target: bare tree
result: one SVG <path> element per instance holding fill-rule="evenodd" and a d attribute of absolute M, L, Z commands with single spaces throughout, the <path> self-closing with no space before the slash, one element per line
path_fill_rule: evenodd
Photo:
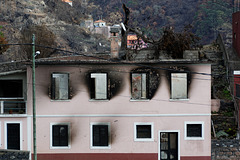
<path fill-rule="evenodd" d="M 154 38 L 148 37 L 147 37 L 141 29 L 137 27 L 135 28 L 128 25 L 130 23 L 128 23 L 130 19 L 130 10 L 125 6 L 127 5 L 123 4 L 123 10 L 125 14 L 125 18 L 124 23 L 126 30 L 126 31 L 122 30 L 122 49 L 126 49 L 127 47 L 127 35 L 129 32 L 133 32 L 145 42 L 151 44 L 155 50 L 155 54 L 159 55 L 160 51 L 162 50 L 166 50 L 168 54 L 172 56 L 174 58 L 182 58 L 183 56 L 183 51 L 186 50 L 193 48 L 191 47 L 196 47 L 198 42 L 199 42 L 200 38 L 195 35 L 191 32 L 192 27 L 191 25 L 185 26 L 184 30 L 182 32 L 178 33 L 174 32 L 173 28 L 171 27 L 165 27 L 163 30 L 163 34 L 159 35 L 159 39 L 157 40 L 152 39 Z"/>
<path fill-rule="evenodd" d="M 43 58 L 48 57 L 56 51 L 48 48 L 44 48 L 44 46 L 53 47 L 55 46 L 55 35 L 50 31 L 43 25 L 39 26 L 35 25 L 30 25 L 23 29 L 21 33 L 21 39 L 22 43 L 32 44 L 32 35 L 35 34 L 36 40 L 35 44 L 43 46 L 43 47 L 36 46 L 36 51 L 40 51 L 42 53 L 36 58 Z M 22 46 L 21 47 L 21 58 L 26 60 L 27 59 L 31 59 L 32 57 L 32 46 L 30 45 L 24 45 Z"/>

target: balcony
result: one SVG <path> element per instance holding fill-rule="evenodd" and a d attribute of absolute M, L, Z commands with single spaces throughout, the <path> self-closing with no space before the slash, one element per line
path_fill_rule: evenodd
<path fill-rule="evenodd" d="M 1 113 L 0 114 L 26 114 L 26 102 L 24 101 L 0 101 L 0 109 Z"/>

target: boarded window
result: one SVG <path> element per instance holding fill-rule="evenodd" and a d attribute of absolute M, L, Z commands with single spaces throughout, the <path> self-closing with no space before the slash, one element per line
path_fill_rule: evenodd
<path fill-rule="evenodd" d="M 93 125 L 92 129 L 93 137 L 92 136 L 93 141 L 92 144 L 93 142 L 92 146 L 108 146 L 109 140 L 108 129 L 108 125 Z"/>
<path fill-rule="evenodd" d="M 91 73 L 91 99 L 107 99 L 107 74 L 105 73 Z"/>
<path fill-rule="evenodd" d="M 240 98 L 240 85 L 238 84 L 236 84 L 236 97 Z"/>
<path fill-rule="evenodd" d="M 187 73 L 171 73 L 171 98 L 174 99 L 186 99 L 187 97 Z"/>
<path fill-rule="evenodd" d="M 52 146 L 56 147 L 57 146 L 68 146 L 68 125 L 53 125 L 52 128 Z"/>
<path fill-rule="evenodd" d="M 202 137 L 202 124 L 187 124 L 187 137 Z"/>
<path fill-rule="evenodd" d="M 65 100 L 69 99 L 69 75 L 66 73 L 53 73 L 52 76 L 52 87 L 51 87 L 52 89 L 51 98 L 57 100 Z"/>
<path fill-rule="evenodd" d="M 137 125 L 136 128 L 136 138 L 152 138 L 151 135 L 152 135 L 151 130 L 151 125 Z"/>
<path fill-rule="evenodd" d="M 147 74 L 145 73 L 132 73 L 132 98 L 135 99 L 147 99 Z"/>
<path fill-rule="evenodd" d="M 21 80 L 0 80 L 0 98 L 16 98 L 23 97 L 23 81 Z"/>

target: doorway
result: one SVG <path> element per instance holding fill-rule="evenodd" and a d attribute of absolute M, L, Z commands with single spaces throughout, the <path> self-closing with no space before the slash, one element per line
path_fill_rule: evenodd
<path fill-rule="evenodd" d="M 5 126 L 6 133 L 5 131 L 6 135 L 6 149 L 20 150 L 21 148 L 21 142 L 20 123 L 6 123 L 6 128 Z"/>
<path fill-rule="evenodd" d="M 179 133 L 177 132 L 160 132 L 159 135 L 160 138 L 159 139 L 160 143 L 159 144 L 160 151 L 159 152 L 159 160 L 179 160 Z"/>

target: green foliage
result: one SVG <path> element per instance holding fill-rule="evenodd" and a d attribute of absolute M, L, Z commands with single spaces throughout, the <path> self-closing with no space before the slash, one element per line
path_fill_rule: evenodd
<path fill-rule="evenodd" d="M 232 100 L 232 97 L 230 91 L 226 89 L 225 89 L 222 91 L 223 93 L 224 98 L 228 100 Z"/>
<path fill-rule="evenodd" d="M 194 22 L 195 33 L 204 41 L 206 40 L 208 36 L 215 38 L 214 36 L 225 22 L 230 22 L 231 20 L 232 9 L 231 8 L 227 2 L 223 0 L 216 0 L 214 1 L 208 1 L 204 3 L 199 6 L 199 9 L 194 18 L 195 24 Z"/>

